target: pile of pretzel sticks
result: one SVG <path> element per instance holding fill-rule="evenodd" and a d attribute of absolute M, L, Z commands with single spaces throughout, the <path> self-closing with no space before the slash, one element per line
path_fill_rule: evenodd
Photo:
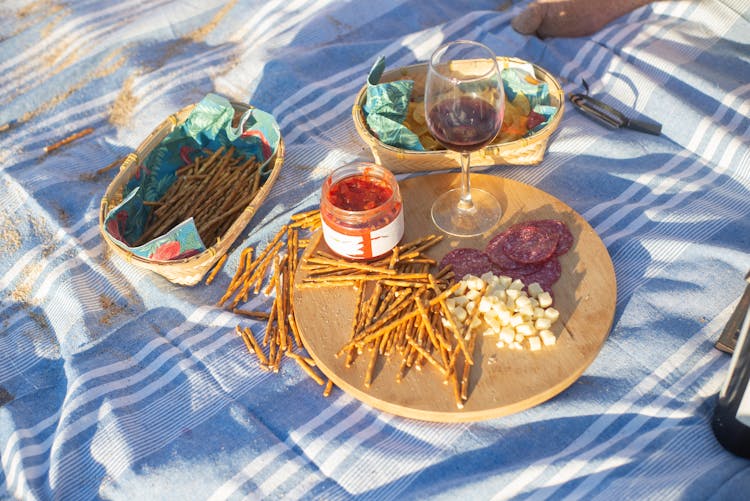
<path fill-rule="evenodd" d="M 197 229 L 203 241 L 208 245 L 215 241 L 227 231 L 239 213 L 247 207 L 256 195 L 263 183 L 261 172 L 262 166 L 254 156 L 246 159 L 235 153 L 234 146 L 226 149 L 223 146 L 214 151 L 204 151 L 205 156 L 199 155 L 175 172 L 176 179 L 158 201 L 144 201 L 144 205 L 152 207 L 144 232 L 132 245 L 137 246 L 142 245 L 154 238 L 165 233 L 192 216 Z"/>
<path fill-rule="evenodd" d="M 395 381 L 400 382 L 410 369 L 421 371 L 426 366 L 432 367 L 452 390 L 457 408 L 461 409 L 469 396 L 470 375 L 477 336 L 475 332 L 477 309 L 462 322 L 456 321 L 445 301 L 461 284 L 454 283 L 452 270 L 448 266 L 434 275 L 430 272 L 437 263 L 424 252 L 440 241 L 443 237 L 432 235 L 400 245 L 385 257 L 367 262 L 348 261 L 320 250 L 300 262 L 300 253 L 309 245 L 309 239 L 300 239 L 300 231 L 317 231 L 321 226 L 319 210 L 292 215 L 292 222 L 283 227 L 256 257 L 252 246 L 242 250 L 238 267 L 224 295 L 217 304 L 239 314 L 267 322 L 263 341 L 259 342 L 250 328 L 237 325 L 236 331 L 246 344 L 249 352 L 257 356 L 261 368 L 278 373 L 283 357 L 291 358 L 320 385 L 325 385 L 324 395 L 330 395 L 333 384 L 318 372 L 314 360 L 305 354 L 292 306 L 294 276 L 299 267 L 306 275 L 298 287 L 354 287 L 357 297 L 349 339 L 336 355 L 346 357 L 345 365 L 349 367 L 360 357 L 366 358 L 367 367 L 364 385 L 370 387 L 378 360 L 400 364 Z M 275 296 L 269 312 L 245 310 L 239 306 L 260 292 Z M 223 264 L 222 259 L 207 278 L 209 284 Z"/>
<path fill-rule="evenodd" d="M 363 385 L 370 388 L 375 368 L 382 356 L 387 363 L 399 363 L 395 381 L 399 383 L 411 368 L 421 371 L 426 365 L 436 370 L 452 390 L 457 408 L 462 409 L 470 393 L 469 385 L 476 337 L 475 329 L 477 309 L 463 322 L 456 322 L 445 301 L 461 285 L 453 282 L 453 274 L 450 267 L 442 269 L 434 276 L 429 270 L 437 263 L 423 252 L 440 241 L 442 237 L 432 235 L 399 246 L 386 258 L 364 264 L 341 260 L 319 251 L 307 259 L 301 268 L 309 274 L 302 282 L 303 287 L 352 285 L 356 289 L 357 299 L 349 340 L 336 355 L 346 357 L 345 366 L 350 367 L 358 357 L 365 357 L 367 365 Z"/>
<path fill-rule="evenodd" d="M 314 210 L 293 215 L 290 223 L 282 227 L 261 252 L 256 255 L 252 247 L 245 248 L 240 255 L 238 267 L 225 293 L 216 305 L 231 309 L 234 313 L 265 322 L 266 326 L 262 341 L 258 342 L 250 327 L 237 325 L 235 330 L 245 343 L 249 352 L 257 357 L 262 369 L 276 372 L 280 370 L 283 357 L 291 358 L 315 381 L 321 386 L 325 385 L 324 395 L 329 396 L 334 383 L 327 381 L 317 372 L 315 360 L 304 354 L 304 348 L 292 307 L 294 275 L 299 264 L 299 256 L 309 243 L 309 239 L 300 238 L 300 232 L 309 233 L 320 228 L 321 224 L 319 210 Z M 260 293 L 275 297 L 268 312 L 247 310 L 239 307 L 253 296 Z M 226 254 L 217 264 L 205 281 L 210 284 L 226 260 Z"/>

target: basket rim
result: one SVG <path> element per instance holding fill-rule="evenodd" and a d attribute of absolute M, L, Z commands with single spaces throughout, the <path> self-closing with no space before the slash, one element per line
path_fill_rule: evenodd
<path fill-rule="evenodd" d="M 170 133 L 179 124 L 183 122 L 197 103 L 191 103 L 169 116 L 158 125 L 154 129 L 122 163 L 119 171 L 110 183 L 101 199 L 99 214 L 99 224 L 100 232 L 110 248 L 130 262 L 144 265 L 152 270 L 189 265 L 219 257 L 227 251 L 234 239 L 224 238 L 235 231 L 242 231 L 249 221 L 242 224 L 242 228 L 234 228 L 241 223 L 242 216 L 252 208 L 252 217 L 268 194 L 280 172 L 285 156 L 285 145 L 283 137 L 279 135 L 279 142 L 276 150 L 266 163 L 273 164 L 269 177 L 252 200 L 239 214 L 234 221 L 217 242 L 198 254 L 183 258 L 170 260 L 159 260 L 145 258 L 123 248 L 113 241 L 113 237 L 104 229 L 104 221 L 110 209 L 109 202 L 111 191 L 121 178 L 128 178 L 131 166 L 138 163 L 139 159 L 144 158 L 143 150 L 149 146 L 152 140 L 151 136 L 157 132 L 163 132 L 163 128 L 167 128 L 165 135 Z M 230 101 L 235 110 L 244 111 L 257 108 L 250 104 Z M 256 208 L 255 203 L 259 196 L 261 201 Z"/>
<path fill-rule="evenodd" d="M 546 82 L 552 84 L 553 88 L 549 93 L 556 95 L 559 101 L 558 111 L 549 123 L 540 130 L 527 137 L 523 137 L 509 142 L 491 144 L 481 149 L 488 154 L 497 152 L 510 151 L 537 142 L 546 141 L 557 128 L 562 118 L 565 106 L 564 92 L 558 80 L 546 69 L 534 63 L 513 56 L 496 56 L 497 60 L 503 62 L 514 62 L 532 65 L 537 76 L 543 75 Z M 364 120 L 363 104 L 366 98 L 367 84 L 363 84 L 356 96 L 352 110 L 352 114 L 355 126 L 361 138 L 371 146 L 388 151 L 395 155 L 416 155 L 426 158 L 433 156 L 444 156 L 450 149 L 420 151 L 403 149 L 384 143 L 372 133 Z M 415 69 L 427 68 L 428 63 L 418 63 L 388 70 L 387 74 Z"/>

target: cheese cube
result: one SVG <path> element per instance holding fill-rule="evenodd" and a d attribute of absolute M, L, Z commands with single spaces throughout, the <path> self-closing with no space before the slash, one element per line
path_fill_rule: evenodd
<path fill-rule="evenodd" d="M 511 283 L 508 288 L 508 289 L 512 289 L 521 291 L 524 287 L 524 283 L 519 279 L 514 279 Z"/>
<path fill-rule="evenodd" d="M 512 328 L 518 325 L 523 323 L 524 321 L 523 315 L 517 313 L 510 317 L 510 322 L 508 322 Z"/>
<path fill-rule="evenodd" d="M 527 338 L 528 339 L 529 347 L 531 351 L 537 351 L 541 349 L 542 347 L 542 342 L 539 336 L 532 336 Z"/>
<path fill-rule="evenodd" d="M 483 320 L 485 321 L 490 328 L 494 329 L 499 332 L 499 330 L 502 326 L 494 310 L 490 311 L 483 316 Z"/>
<path fill-rule="evenodd" d="M 540 318 L 535 319 L 534 327 L 538 330 L 548 330 L 550 329 L 552 325 L 552 321 L 548 318 L 544 317 Z"/>
<path fill-rule="evenodd" d="M 539 333 L 539 337 L 540 337 L 545 346 L 550 346 L 556 344 L 556 338 L 554 334 L 551 330 L 541 330 Z"/>
<path fill-rule="evenodd" d="M 496 281 L 497 277 L 490 271 L 483 273 L 480 278 L 486 283 L 491 284 Z"/>
<path fill-rule="evenodd" d="M 515 330 L 511 327 L 507 326 L 502 328 L 499 334 L 499 340 L 507 344 L 511 344 L 514 340 L 515 336 Z"/>
<path fill-rule="evenodd" d="M 482 297 L 479 303 L 479 309 L 480 313 L 486 313 L 492 309 L 493 301 L 494 300 L 490 298 L 492 297 L 490 297 L 486 296 Z"/>
<path fill-rule="evenodd" d="M 510 320 L 513 314 L 505 305 L 497 305 L 499 306 L 493 309 L 497 316 L 498 320 L 501 325 L 510 325 Z"/>
<path fill-rule="evenodd" d="M 533 325 L 527 322 L 525 322 L 516 326 L 515 329 L 516 333 L 526 336 L 529 336 L 536 333 L 536 330 Z"/>
<path fill-rule="evenodd" d="M 544 292 L 541 286 L 536 282 L 533 282 L 527 286 L 527 288 L 529 295 L 536 298 L 537 296 L 543 292 Z"/>
<path fill-rule="evenodd" d="M 475 291 L 478 291 L 482 289 L 484 285 L 484 281 L 481 278 L 471 275 L 464 279 L 467 284 L 468 289 Z"/>
<path fill-rule="evenodd" d="M 545 317 L 549 319 L 553 323 L 558 320 L 559 316 L 559 311 L 554 308 L 550 307 L 547 307 L 545 311 Z"/>
<path fill-rule="evenodd" d="M 510 276 L 502 275 L 498 277 L 498 279 L 499 285 L 504 289 L 508 289 L 513 280 Z"/>
<path fill-rule="evenodd" d="M 517 309 L 517 312 L 524 317 L 529 319 L 533 317 L 534 309 L 531 304 L 527 304 Z"/>
<path fill-rule="evenodd" d="M 523 307 L 528 306 L 531 304 L 530 300 L 528 296 L 522 293 L 519 297 L 516 298 L 515 302 L 515 306 L 519 309 Z"/>
<path fill-rule="evenodd" d="M 550 293 L 545 291 L 538 295 L 537 298 L 539 302 L 539 306 L 545 308 L 546 308 L 552 305 L 552 298 L 550 294 Z"/>
<path fill-rule="evenodd" d="M 467 316 L 467 311 L 463 308 L 460 306 L 456 306 L 452 311 L 452 313 L 456 320 L 460 323 L 464 322 L 466 320 Z"/>
<path fill-rule="evenodd" d="M 452 297 L 454 305 L 455 306 L 462 306 L 466 304 L 469 300 L 465 295 L 457 295 Z"/>

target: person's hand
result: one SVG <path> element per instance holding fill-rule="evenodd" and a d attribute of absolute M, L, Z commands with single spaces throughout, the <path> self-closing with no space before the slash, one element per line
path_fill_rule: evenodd
<path fill-rule="evenodd" d="M 512 27 L 521 34 L 529 35 L 533 34 L 542 38 L 553 37 L 578 37 L 592 35 L 615 19 L 649 3 L 654 0 L 536 0 L 530 4 L 517 16 L 512 21 Z"/>

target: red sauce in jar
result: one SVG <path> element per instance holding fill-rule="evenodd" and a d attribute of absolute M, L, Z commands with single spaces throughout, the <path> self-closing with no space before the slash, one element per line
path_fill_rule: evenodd
<path fill-rule="evenodd" d="M 362 162 L 346 165 L 336 170 L 323 182 L 321 201 L 321 215 L 324 239 L 332 251 L 344 257 L 354 259 L 368 259 L 381 256 L 392 249 L 402 237 L 404 228 L 402 202 L 396 179 L 390 171 L 375 164 Z"/>
<path fill-rule="evenodd" d="M 391 198 L 393 191 L 389 185 L 385 180 L 380 179 L 363 174 L 347 177 L 335 183 L 331 188 L 328 194 L 329 199 L 332 204 L 338 208 L 350 211 L 361 211 L 373 209 L 382 205 Z"/>

